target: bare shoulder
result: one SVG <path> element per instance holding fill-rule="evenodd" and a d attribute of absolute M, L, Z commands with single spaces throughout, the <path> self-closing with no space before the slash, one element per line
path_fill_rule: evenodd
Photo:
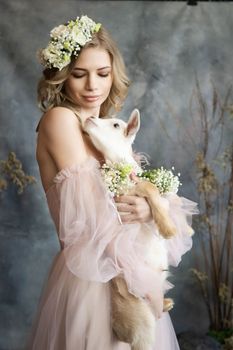
<path fill-rule="evenodd" d="M 45 113 L 42 118 L 40 124 L 40 132 L 49 136 L 53 136 L 56 132 L 60 130 L 64 130 L 64 127 L 68 129 L 73 127 L 74 125 L 78 125 L 77 120 L 77 118 L 71 110 L 67 108 L 63 107 L 54 107 Z"/>
<path fill-rule="evenodd" d="M 77 118 L 73 112 L 67 108 L 63 107 L 55 107 L 50 110 L 44 114 L 41 120 L 40 125 L 39 134 L 38 138 L 42 139 L 43 147 L 46 150 L 56 166 L 57 170 L 58 171 L 62 169 L 75 163 L 82 163 L 86 159 L 87 155 L 83 138 L 81 127 L 79 122 Z"/>

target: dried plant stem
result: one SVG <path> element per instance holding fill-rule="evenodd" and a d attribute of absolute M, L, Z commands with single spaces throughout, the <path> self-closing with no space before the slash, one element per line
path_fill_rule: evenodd
<path fill-rule="evenodd" d="M 36 181 L 35 177 L 25 174 L 24 170 L 23 169 L 21 161 L 17 158 L 15 153 L 13 152 L 9 152 L 7 160 L 0 160 L 0 175 L 2 175 L 7 179 L 4 179 L 5 183 L 5 184 L 4 188 L 1 185 L 1 189 L 7 189 L 8 183 L 12 183 L 16 185 L 18 189 L 18 194 L 22 194 L 24 190 L 28 185 L 36 182 Z"/>
<path fill-rule="evenodd" d="M 229 182 L 230 186 L 229 196 L 228 201 L 228 209 L 227 214 L 226 229 L 225 234 L 227 245 L 226 259 L 225 270 L 225 284 L 231 286 L 231 296 L 233 293 L 233 280 L 231 276 L 232 272 L 230 268 L 228 268 L 232 266 L 232 237 L 233 217 L 233 213 L 231 209 L 229 208 L 232 206 L 233 200 L 233 153 L 232 155 L 231 170 L 231 174 Z M 232 309 L 232 297 L 231 297 L 226 308 L 226 311 L 225 316 L 230 315 L 230 313 Z M 232 144 L 232 148 L 233 150 L 233 146 Z"/>
<path fill-rule="evenodd" d="M 218 276 L 217 269 L 216 252 L 214 244 L 213 227 L 209 219 L 210 217 L 211 204 L 207 193 L 206 192 L 202 193 L 204 198 L 205 212 L 208 219 L 207 221 L 207 225 L 209 237 L 210 248 L 211 260 L 212 262 L 210 272 L 212 276 L 212 280 L 214 281 L 214 286 L 215 292 L 213 295 L 215 300 L 213 304 L 213 310 L 214 319 L 211 320 L 215 325 L 218 323 L 218 319 L 219 311 L 220 307 L 216 295 L 218 295 Z M 200 108 L 200 112 L 199 112 L 202 117 L 201 119 L 202 123 L 203 135 L 204 139 L 203 140 L 203 157 L 206 162 L 206 160 L 209 142 L 209 130 L 208 125 L 206 105 L 201 92 L 198 80 L 196 80 L 197 92 L 197 97 Z M 204 167 L 202 176 L 205 177 L 205 169 Z"/>
<path fill-rule="evenodd" d="M 214 126 L 215 126 L 215 128 L 221 125 L 220 134 L 219 144 L 216 151 L 215 157 L 218 155 L 222 144 L 223 136 L 224 123 L 225 113 L 228 109 L 227 107 L 229 104 L 229 99 L 231 95 L 232 91 L 232 86 L 230 86 L 225 97 L 224 102 L 220 109 L 220 115 L 217 121 Z"/>
<path fill-rule="evenodd" d="M 212 320 L 213 318 L 214 311 L 212 310 L 210 302 L 209 303 L 210 297 L 210 293 L 209 288 L 205 288 L 202 281 L 199 279 L 197 279 L 198 282 L 200 287 L 202 296 L 207 308 L 208 316 L 209 314 L 209 319 Z M 207 255 L 204 242 L 204 238 L 202 234 L 200 239 L 201 243 L 201 247 L 204 259 L 204 264 L 205 270 L 206 272 L 210 271 L 209 263 L 208 262 Z M 196 256 L 195 262 L 196 260 L 196 265 L 199 271 L 203 270 L 199 267 L 199 265 L 198 260 Z"/>
<path fill-rule="evenodd" d="M 199 109 L 198 113 L 200 118 L 201 130 L 201 141 L 200 139 L 202 154 L 202 163 L 199 164 L 200 178 L 201 183 L 200 192 L 200 201 L 203 205 L 203 209 L 206 219 L 206 228 L 208 235 L 208 243 L 201 237 L 201 246 L 204 259 L 204 269 L 209 278 L 205 285 L 200 280 L 201 291 L 205 301 L 209 315 L 211 326 L 214 330 L 222 329 L 228 325 L 232 325 L 232 308 L 233 283 L 232 272 L 230 268 L 233 262 L 232 257 L 233 250 L 232 243 L 232 234 L 233 220 L 232 216 L 233 190 L 233 154 L 231 154 L 231 173 L 229 181 L 224 181 L 221 186 L 218 181 L 214 186 L 214 173 L 208 165 L 210 138 L 210 133 L 215 132 L 218 127 L 219 142 L 217 146 L 216 157 L 219 153 L 221 148 L 224 135 L 225 121 L 225 114 L 232 89 L 230 88 L 225 97 L 224 104 L 221 105 L 216 89 L 213 89 L 212 100 L 212 111 L 211 118 L 208 118 L 206 103 L 201 92 L 198 80 L 196 80 L 196 98 Z M 227 211 L 227 215 L 225 214 L 226 198 L 227 191 L 229 192 L 227 207 L 232 209 Z M 217 117 L 217 109 L 220 113 Z M 222 174 L 226 178 L 227 174 Z M 224 164 L 223 169 L 226 169 Z M 209 188 L 204 185 L 209 185 Z"/>
<path fill-rule="evenodd" d="M 168 104 L 168 110 L 173 116 L 174 124 L 179 130 L 179 134 L 181 134 L 181 127 L 184 134 L 180 143 L 188 157 L 196 150 L 197 179 L 196 183 L 199 196 L 199 204 L 201 211 L 200 229 L 199 238 L 202 260 L 197 260 L 196 266 L 202 265 L 200 269 L 193 271 L 198 281 L 203 299 L 207 308 L 210 322 L 210 328 L 217 330 L 223 330 L 228 327 L 233 327 L 233 236 L 233 162 L 233 144 L 229 153 L 226 135 L 228 135 L 232 127 L 230 116 L 231 113 L 233 118 L 232 90 L 232 86 L 229 87 L 222 102 L 216 88 L 212 81 L 211 109 L 208 104 L 209 97 L 205 97 L 200 88 L 199 81 L 196 74 L 195 87 L 192 92 L 189 103 L 190 116 L 192 129 L 182 123 L 174 112 L 172 107 Z"/>
<path fill-rule="evenodd" d="M 213 320 L 215 327 L 218 323 L 218 319 L 220 311 L 220 308 L 218 296 L 219 283 L 217 267 L 217 261 L 216 250 L 214 244 L 214 238 L 213 227 L 208 219 L 207 227 L 208 227 L 210 250 L 212 266 L 211 272 L 212 276 L 212 279 L 214 283 L 213 288 L 214 286 L 214 291 L 213 295 L 214 299 L 215 299 L 213 304 L 215 317 Z M 210 216 L 210 212 L 211 206 L 206 195 L 207 194 L 203 194 L 205 195 L 204 203 L 205 201 L 205 208 L 206 214 L 209 219 Z"/>

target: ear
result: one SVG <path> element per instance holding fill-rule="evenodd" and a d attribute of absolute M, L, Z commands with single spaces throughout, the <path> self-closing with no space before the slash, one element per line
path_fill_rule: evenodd
<path fill-rule="evenodd" d="M 126 131 L 126 136 L 129 136 L 136 135 L 140 127 L 140 113 L 138 109 L 134 109 L 131 114 L 127 124 Z"/>

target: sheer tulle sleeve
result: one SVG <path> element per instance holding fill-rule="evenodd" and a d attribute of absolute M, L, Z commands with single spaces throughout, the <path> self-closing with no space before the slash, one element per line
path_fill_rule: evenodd
<path fill-rule="evenodd" d="M 116 276 L 121 274 L 125 279 L 130 292 L 137 296 L 143 296 L 151 291 L 157 291 L 158 299 L 158 303 L 161 303 L 164 288 L 169 288 L 169 284 L 163 287 L 160 274 L 149 267 L 143 259 L 144 249 L 140 244 L 136 242 L 136 237 L 141 227 L 141 224 L 121 224 L 119 220 L 117 209 L 110 195 L 106 190 L 102 181 L 98 166 L 93 166 L 94 159 L 82 165 L 78 165 L 62 170 L 54 179 L 59 202 L 59 221 L 58 230 L 59 238 L 62 242 L 64 247 L 63 251 L 67 267 L 73 274 L 82 279 L 101 282 L 106 282 Z"/>
<path fill-rule="evenodd" d="M 192 216 L 199 213 L 196 203 L 184 197 L 180 197 L 176 194 L 172 193 L 168 193 L 164 195 L 165 200 L 167 200 L 169 209 L 169 214 L 175 224 L 177 231 L 176 235 L 170 239 L 166 240 L 166 244 L 168 253 L 168 259 L 169 265 L 176 266 L 180 263 L 182 255 L 191 249 L 192 245 L 192 236 L 194 232 L 191 226 L 192 224 Z"/>

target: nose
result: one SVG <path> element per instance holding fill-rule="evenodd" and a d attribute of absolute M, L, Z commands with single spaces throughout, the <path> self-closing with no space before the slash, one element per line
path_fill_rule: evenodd
<path fill-rule="evenodd" d="M 90 91 L 93 91 L 97 89 L 97 80 L 95 76 L 90 74 L 88 77 L 86 84 L 86 89 Z"/>

